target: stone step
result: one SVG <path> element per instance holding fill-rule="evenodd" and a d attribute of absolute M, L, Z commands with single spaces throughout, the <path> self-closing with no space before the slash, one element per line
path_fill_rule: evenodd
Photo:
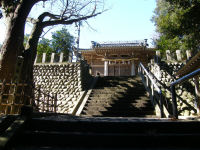
<path fill-rule="evenodd" d="M 106 107 L 99 105 L 94 105 L 92 106 L 87 106 L 83 109 L 86 111 L 126 111 L 124 112 L 129 111 L 152 111 L 154 110 L 153 107 L 139 107 L 139 108 L 131 106 L 120 106 L 122 107 L 118 106 L 117 107 L 115 106 L 110 106 Z"/>
<path fill-rule="evenodd" d="M 126 110 L 110 111 L 101 111 L 95 110 L 97 111 L 93 110 L 95 111 L 90 110 L 89 112 L 89 110 L 85 111 L 84 109 L 83 113 L 84 115 L 97 116 L 112 117 L 145 117 L 147 115 L 154 115 L 155 117 L 155 112 L 151 111 L 136 111 L 128 110 L 124 111 Z"/>
<path fill-rule="evenodd" d="M 113 89 L 108 89 L 104 90 L 94 90 L 90 93 L 93 94 L 107 94 L 120 93 L 125 93 L 126 91 L 125 90 L 117 89 L 111 90 Z"/>
<path fill-rule="evenodd" d="M 110 77 L 102 77 L 102 79 L 101 77 L 97 83 L 96 88 L 95 90 L 94 88 L 88 100 L 82 113 L 84 115 L 89 115 L 91 116 L 93 112 L 94 114 L 92 115 L 97 116 L 112 116 L 112 112 L 114 116 L 120 115 L 118 116 L 123 116 L 140 115 L 141 117 L 141 111 L 143 111 L 142 116 L 148 115 L 154 115 L 153 106 L 152 108 L 151 102 L 148 97 L 140 78 L 138 77 L 118 77 L 114 78 Z M 144 115 L 144 113 L 148 113 L 146 114 Z"/>
<path fill-rule="evenodd" d="M 147 104 L 147 103 L 151 104 L 151 101 L 148 99 L 133 99 L 135 98 L 131 99 L 116 99 L 113 97 L 114 98 L 109 98 L 103 99 L 105 98 L 100 99 L 102 98 L 97 98 L 93 97 L 93 99 L 90 99 L 86 102 L 88 103 L 92 103 L 96 104 L 95 103 L 99 104 L 103 104 L 107 103 L 105 104 L 109 103 L 112 104 L 117 103 L 122 105 L 125 104 L 125 105 L 130 104 L 137 104 L 135 103 L 142 104 Z"/>
<path fill-rule="evenodd" d="M 151 119 L 152 116 L 147 115 L 148 119 L 140 118 L 122 118 L 124 117 L 119 118 L 113 117 L 114 118 L 102 117 L 104 118 L 96 117 L 84 117 L 78 118 L 74 117 L 70 118 L 63 115 L 56 115 L 54 116 L 50 116 L 39 118 L 29 119 L 20 131 L 13 137 L 15 137 L 9 144 L 9 149 L 22 150 L 40 150 L 44 149 L 55 150 L 64 150 L 68 149 L 73 150 L 86 150 L 91 149 L 98 150 L 102 149 L 109 150 L 115 150 L 113 149 L 122 150 L 128 150 L 132 149 L 136 150 L 147 150 L 160 149 L 167 150 L 174 149 L 178 150 L 185 149 L 183 150 L 190 149 L 195 150 L 199 149 L 200 127 L 200 122 L 198 121 L 184 120 L 186 121 L 178 120 L 174 121 L 169 119 Z"/>

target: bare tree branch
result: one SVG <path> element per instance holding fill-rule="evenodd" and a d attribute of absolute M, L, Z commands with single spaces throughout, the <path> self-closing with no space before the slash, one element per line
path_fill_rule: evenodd
<path fill-rule="evenodd" d="M 86 20 L 90 18 L 94 17 L 102 13 L 100 12 L 101 13 L 97 13 L 89 16 L 81 17 L 76 19 L 66 20 L 58 20 L 48 21 L 44 21 L 43 24 L 45 27 L 48 26 L 56 25 L 61 24 L 65 25 L 64 24 L 66 25 L 71 24 L 75 23 L 73 22 L 78 22 L 82 20 Z"/>
<path fill-rule="evenodd" d="M 54 28 L 54 26 L 51 26 L 47 31 L 43 32 L 43 35 L 39 38 L 43 38 L 48 32 Z"/>

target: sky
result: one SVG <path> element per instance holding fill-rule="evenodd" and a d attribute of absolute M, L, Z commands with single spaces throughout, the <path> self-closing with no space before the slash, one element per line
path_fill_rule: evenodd
<path fill-rule="evenodd" d="M 91 48 L 91 41 L 101 42 L 118 41 L 128 41 L 141 40 L 148 39 L 148 43 L 150 44 L 150 47 L 152 47 L 151 40 L 155 34 L 155 28 L 154 23 L 150 22 L 153 15 L 153 12 L 156 6 L 156 0 L 105 0 L 105 8 L 108 8 L 108 10 L 102 14 L 88 20 L 89 25 L 94 29 L 92 29 L 85 23 L 81 26 L 80 33 L 80 48 Z M 2 19 L 0 21 L 0 43 L 2 43 L 5 37 L 5 25 Z M 78 35 L 73 26 L 67 26 L 69 32 L 76 37 Z M 46 38 L 51 38 L 51 31 L 46 36 Z M 30 32 L 29 27 L 26 29 L 26 33 Z M 55 28 L 52 32 L 56 30 Z"/>
<path fill-rule="evenodd" d="M 107 5 L 111 7 L 108 11 L 98 16 L 93 19 L 88 20 L 89 24 L 97 31 L 94 31 L 85 26 L 81 28 L 80 37 L 80 47 L 85 48 L 90 47 L 91 45 L 91 41 L 101 42 L 112 41 L 128 41 L 141 40 L 148 39 L 148 43 L 151 44 L 151 38 L 154 36 L 155 32 L 155 28 L 154 23 L 150 22 L 153 15 L 153 12 L 156 6 L 156 0 L 107 0 L 108 4 Z"/>

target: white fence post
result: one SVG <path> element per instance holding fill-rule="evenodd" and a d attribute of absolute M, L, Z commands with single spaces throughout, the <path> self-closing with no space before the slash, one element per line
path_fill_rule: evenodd
<path fill-rule="evenodd" d="M 72 62 L 73 55 L 72 52 L 69 52 L 69 55 L 68 62 Z"/>
<path fill-rule="evenodd" d="M 37 63 L 38 55 L 36 53 L 36 57 L 34 63 L 35 65 Z"/>
<path fill-rule="evenodd" d="M 182 61 L 182 59 L 181 50 L 176 50 L 177 59 L 178 61 Z"/>
<path fill-rule="evenodd" d="M 189 50 L 186 51 L 187 58 L 188 60 L 191 56 L 191 51 Z"/>
<path fill-rule="evenodd" d="M 42 59 L 42 63 L 45 63 L 46 61 L 46 53 L 43 53 Z"/>
<path fill-rule="evenodd" d="M 172 59 L 170 50 L 166 50 L 166 54 L 167 60 L 171 61 Z"/>
<path fill-rule="evenodd" d="M 50 63 L 54 63 L 55 55 L 55 53 L 52 53 L 51 55 L 51 59 Z"/>
<path fill-rule="evenodd" d="M 156 54 L 159 58 L 161 56 L 160 51 L 156 51 Z"/>
<path fill-rule="evenodd" d="M 59 63 L 62 63 L 63 62 L 63 58 L 64 54 L 62 53 L 60 53 L 60 56 Z"/>

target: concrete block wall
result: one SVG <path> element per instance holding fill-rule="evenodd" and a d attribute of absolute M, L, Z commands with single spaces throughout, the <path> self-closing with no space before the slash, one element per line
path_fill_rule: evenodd
<path fill-rule="evenodd" d="M 57 93 L 57 103 L 56 112 L 59 113 L 72 113 L 73 110 L 76 106 L 80 97 L 88 85 L 90 77 L 89 72 L 89 67 L 85 62 L 82 62 L 78 63 L 40 63 L 34 65 L 34 83 L 37 90 L 39 87 L 42 92 L 47 93 L 51 96 L 53 96 Z M 35 97 L 39 96 L 38 95 L 38 91 L 36 90 L 35 93 Z M 40 100 L 42 101 L 45 99 L 41 95 Z"/>

